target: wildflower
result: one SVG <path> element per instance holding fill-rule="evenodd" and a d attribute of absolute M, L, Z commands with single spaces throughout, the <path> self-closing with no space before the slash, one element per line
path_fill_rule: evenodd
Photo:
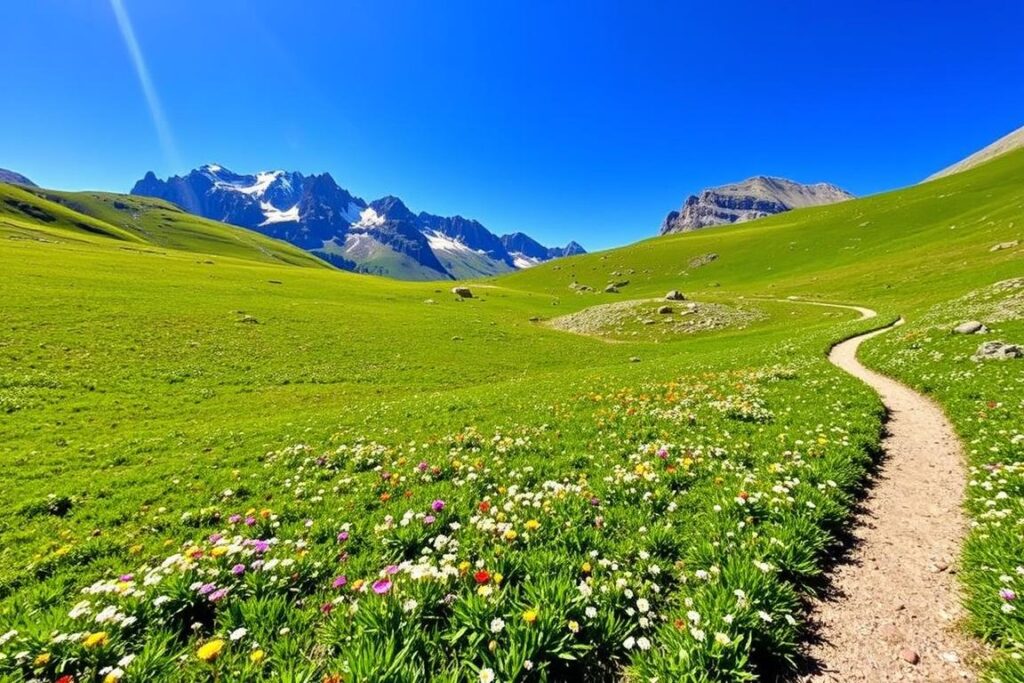
<path fill-rule="evenodd" d="M 372 586 L 373 591 L 377 594 L 385 594 L 390 590 L 392 586 L 392 582 L 387 579 L 381 579 L 374 582 Z"/>
<path fill-rule="evenodd" d="M 343 543 L 349 539 L 349 532 L 345 531 L 342 531 L 337 534 L 337 539 L 338 543 Z"/>
<path fill-rule="evenodd" d="M 641 613 L 645 613 L 649 611 L 650 607 L 648 600 L 644 598 L 639 598 L 636 603 L 637 610 Z"/>
<path fill-rule="evenodd" d="M 494 671 L 490 668 L 484 668 L 480 669 L 479 674 L 479 679 L 480 683 L 492 683 L 495 679 L 495 675 Z"/>
<path fill-rule="evenodd" d="M 252 663 L 256 664 L 260 664 L 264 659 L 266 655 L 265 651 L 261 649 L 256 649 L 250 654 L 249 658 Z"/>
<path fill-rule="evenodd" d="M 339 589 L 344 586 L 348 583 L 347 577 L 344 575 L 338 575 L 332 582 L 332 588 Z"/>
<path fill-rule="evenodd" d="M 433 524 L 436 520 L 436 518 L 432 515 L 428 515 L 424 516 L 423 521 L 424 525 L 429 525 Z"/>
<path fill-rule="evenodd" d="M 540 528 L 540 522 L 535 519 L 531 519 L 524 523 L 524 527 L 529 531 L 535 531 Z"/>
<path fill-rule="evenodd" d="M 567 624 L 568 630 L 574 634 L 578 633 L 580 629 L 580 625 L 577 621 L 573 620 L 569 620 Z"/>
<path fill-rule="evenodd" d="M 73 675 L 67 674 L 56 679 L 55 683 L 75 683 Z"/>
<path fill-rule="evenodd" d="M 407 612 L 411 612 L 415 610 L 418 606 L 418 602 L 414 599 L 408 599 L 402 604 L 403 611 Z"/>
<path fill-rule="evenodd" d="M 715 642 L 720 645 L 727 645 L 731 643 L 730 637 L 726 634 L 722 632 L 716 632 L 714 638 Z"/>
<path fill-rule="evenodd" d="M 200 647 L 197 652 L 197 657 L 204 662 L 210 663 L 216 660 L 221 654 L 226 644 L 224 640 L 220 639 L 214 639 Z"/>
<path fill-rule="evenodd" d="M 236 576 L 238 576 L 244 573 L 246 569 L 246 565 L 240 563 L 235 565 L 231 569 L 231 573 Z"/>
<path fill-rule="evenodd" d="M 490 623 L 490 631 L 493 633 L 499 633 L 505 628 L 505 624 L 504 620 L 499 617 L 493 618 Z"/>
<path fill-rule="evenodd" d="M 486 513 L 490 510 L 491 506 L 490 502 L 485 500 L 478 504 L 478 508 L 481 512 Z"/>
<path fill-rule="evenodd" d="M 116 683 L 121 680 L 124 675 L 124 670 L 119 667 L 108 670 L 106 674 L 103 679 L 103 683 Z"/>
<path fill-rule="evenodd" d="M 479 584 L 486 584 L 491 579 L 491 575 L 485 570 L 480 570 L 474 574 L 474 580 Z"/>
<path fill-rule="evenodd" d="M 641 650 L 646 651 L 650 649 L 651 645 L 650 641 L 645 637 L 641 636 L 636 640 L 636 644 Z"/>
<path fill-rule="evenodd" d="M 83 646 L 89 649 L 105 646 L 109 641 L 108 633 L 104 631 L 88 634 L 83 641 Z"/>
<path fill-rule="evenodd" d="M 530 609 L 523 612 L 522 617 L 524 621 L 528 624 L 532 624 L 537 621 L 538 615 L 538 611 L 534 609 Z"/>
<path fill-rule="evenodd" d="M 628 636 L 623 643 L 623 646 L 628 650 L 632 650 L 635 645 L 635 640 L 632 636 Z"/>
<path fill-rule="evenodd" d="M 243 627 L 239 627 L 232 631 L 229 635 L 229 641 L 235 642 L 245 637 L 248 633 L 247 629 Z"/>
<path fill-rule="evenodd" d="M 34 667 L 39 668 L 46 666 L 50 662 L 51 658 L 51 654 L 48 652 L 43 652 L 36 656 L 33 663 Z"/>
<path fill-rule="evenodd" d="M 435 512 L 439 512 L 445 508 L 445 502 L 439 499 L 433 501 L 431 505 L 431 509 Z"/>
<path fill-rule="evenodd" d="M 1017 596 L 1013 590 L 1005 588 L 1001 588 L 999 592 L 1001 598 L 1006 601 L 1012 601 L 1016 600 Z"/>
<path fill-rule="evenodd" d="M 518 537 L 518 533 L 513 529 L 508 529 L 504 534 L 505 540 L 512 541 Z"/>
<path fill-rule="evenodd" d="M 211 602 L 217 602 L 226 597 L 228 593 L 228 589 L 225 588 L 221 588 L 209 594 L 208 599 Z"/>

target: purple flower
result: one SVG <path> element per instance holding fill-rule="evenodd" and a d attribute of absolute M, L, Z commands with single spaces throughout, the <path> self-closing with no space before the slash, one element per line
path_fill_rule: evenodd
<path fill-rule="evenodd" d="M 208 540 L 211 544 L 215 544 L 224 537 L 219 533 L 214 533 L 209 536 Z"/>
<path fill-rule="evenodd" d="M 591 506 L 597 506 L 600 504 L 600 500 L 596 497 L 592 497 L 589 502 Z"/>
<path fill-rule="evenodd" d="M 390 590 L 392 586 L 392 582 L 387 579 L 380 579 L 372 584 L 373 591 L 377 594 L 385 594 Z"/>
<path fill-rule="evenodd" d="M 244 523 L 248 526 L 254 526 L 256 522 L 255 518 L 251 516 L 247 516 L 244 521 Z"/>
<path fill-rule="evenodd" d="M 222 599 L 228 594 L 228 590 L 225 588 L 221 588 L 209 594 L 208 599 L 211 602 L 217 602 Z"/>
<path fill-rule="evenodd" d="M 234 565 L 231 569 L 231 573 L 237 576 L 242 574 L 245 572 L 246 568 L 244 564 L 239 563 Z"/>
<path fill-rule="evenodd" d="M 237 514 L 232 514 L 228 519 L 229 523 L 233 524 L 237 524 L 242 519 L 241 515 Z"/>
<path fill-rule="evenodd" d="M 439 512 L 445 508 L 445 502 L 439 499 L 432 502 L 431 507 L 434 512 Z"/>
<path fill-rule="evenodd" d="M 385 573 L 388 575 L 394 575 L 399 571 L 399 567 L 396 565 L 388 565 L 385 569 Z"/>
<path fill-rule="evenodd" d="M 254 552 L 261 554 L 266 552 L 270 547 L 270 545 L 268 541 L 260 539 L 255 541 L 253 545 Z"/>
<path fill-rule="evenodd" d="M 131 574 L 124 574 L 119 577 L 120 582 L 129 582 L 133 580 L 133 575 Z"/>
<path fill-rule="evenodd" d="M 668 452 L 666 448 L 662 447 L 662 448 L 658 449 L 657 454 L 658 457 L 662 459 L 666 459 L 668 456 Z"/>
<path fill-rule="evenodd" d="M 331 585 L 336 589 L 340 589 L 347 584 L 347 576 L 343 575 L 338 575 L 340 576 L 335 577 Z"/>
<path fill-rule="evenodd" d="M 421 472 L 425 472 L 428 468 L 429 467 L 427 462 L 426 461 L 422 461 L 417 465 L 417 469 Z"/>
<path fill-rule="evenodd" d="M 433 524 L 436 520 L 436 518 L 432 515 L 426 515 L 423 520 L 423 521 L 425 525 L 429 525 Z"/>
<path fill-rule="evenodd" d="M 201 595 L 207 595 L 214 591 L 216 587 L 213 583 L 205 583 L 199 587 L 198 592 Z"/>
<path fill-rule="evenodd" d="M 349 537 L 349 533 L 346 531 L 342 531 L 337 534 L 337 541 L 340 543 L 347 541 Z"/>
<path fill-rule="evenodd" d="M 998 592 L 1001 598 L 1006 601 L 1012 601 L 1016 600 L 1017 594 L 1012 590 L 1007 588 L 1003 588 Z"/>

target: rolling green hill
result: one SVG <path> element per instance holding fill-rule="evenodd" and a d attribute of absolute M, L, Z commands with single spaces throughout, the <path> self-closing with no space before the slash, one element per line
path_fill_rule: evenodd
<path fill-rule="evenodd" d="M 191 215 L 162 200 L 110 193 L 88 192 L 64 192 L 0 184 L 0 238 L 15 235 L 34 238 L 90 241 L 96 238 L 110 238 L 130 243 L 194 252 L 202 254 L 311 267 L 330 267 L 325 263 L 293 245 L 244 229 Z"/>
<path fill-rule="evenodd" d="M 995 646 L 990 680 L 1020 680 L 1024 620 L 1001 591 L 1017 587 L 1024 502 L 1022 362 L 976 363 L 968 359 L 979 339 L 948 334 L 961 315 L 983 318 L 1001 339 L 1024 341 L 1018 287 L 994 284 L 1024 275 L 1024 249 L 1012 245 L 1024 231 L 1024 152 L 1014 152 L 968 171 L 908 189 L 743 224 L 664 237 L 469 284 L 474 297 L 462 300 L 441 283 L 401 282 L 321 268 L 273 242 L 181 215 L 160 202 L 89 193 L 43 193 L 0 185 L 0 261 L 5 265 L 0 310 L 0 510 L 0 636 L 0 677 L 91 680 L 129 655 L 125 680 L 450 680 L 614 680 L 746 680 L 788 674 L 805 631 L 800 595 L 819 588 L 826 559 L 849 517 L 877 449 L 883 415 L 876 395 L 825 361 L 829 344 L 876 324 L 844 311 L 801 305 L 787 297 L 864 305 L 908 324 L 868 344 L 866 359 L 939 399 L 965 439 L 976 486 L 967 507 L 978 523 L 963 557 L 972 632 Z M 605 304 L 633 301 L 639 311 L 620 328 L 584 335 L 553 329 L 550 320 Z M 668 316 L 655 311 L 671 288 L 687 295 Z M 715 324 L 686 329 L 690 301 Z"/>

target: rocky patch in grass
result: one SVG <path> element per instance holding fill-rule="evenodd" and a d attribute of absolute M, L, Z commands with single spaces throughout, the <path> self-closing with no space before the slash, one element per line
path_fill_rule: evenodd
<path fill-rule="evenodd" d="M 663 299 L 645 299 L 624 301 L 594 306 L 551 320 L 549 324 L 556 329 L 586 335 L 593 335 L 621 339 L 670 337 L 727 328 L 744 328 L 751 323 L 764 318 L 765 314 L 758 309 L 734 307 L 716 303 L 692 302 L 682 302 L 673 306 L 666 306 Z"/>

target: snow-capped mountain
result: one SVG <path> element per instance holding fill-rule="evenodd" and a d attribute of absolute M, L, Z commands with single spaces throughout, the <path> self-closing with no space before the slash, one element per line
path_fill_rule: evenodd
<path fill-rule="evenodd" d="M 191 213 L 245 227 L 295 244 L 343 268 L 405 279 L 462 279 L 496 274 L 530 266 L 561 256 L 585 252 L 575 241 L 563 248 L 547 248 L 520 232 L 499 238 L 479 222 L 459 216 L 448 217 L 412 212 L 398 197 L 388 196 L 369 203 L 340 187 L 328 173 L 306 176 L 298 172 L 266 171 L 253 174 L 237 174 L 217 164 L 208 164 L 183 175 L 160 180 L 151 171 L 132 188 L 132 194 L 155 197 L 171 201 Z"/>

